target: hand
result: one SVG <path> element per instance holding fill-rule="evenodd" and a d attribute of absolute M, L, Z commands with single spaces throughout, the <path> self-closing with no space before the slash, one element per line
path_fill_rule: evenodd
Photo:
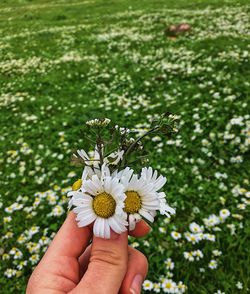
<path fill-rule="evenodd" d="M 118 292 L 122 294 L 135 294 L 140 293 L 141 286 L 146 275 L 148 266 L 146 257 L 141 253 L 133 248 L 128 246 L 127 232 L 120 235 L 112 232 L 110 240 L 93 237 L 92 244 L 88 245 L 92 237 L 92 231 L 90 227 L 78 228 L 75 219 L 75 214 L 71 212 L 58 232 L 41 261 L 35 269 L 30 278 L 27 287 L 26 294 L 63 294 L 68 293 L 75 294 L 79 293 L 88 294 L 94 294 L 98 293 L 105 294 L 117 294 Z M 138 237 L 145 235 L 149 232 L 150 228 L 144 221 L 140 221 L 130 235 Z"/>

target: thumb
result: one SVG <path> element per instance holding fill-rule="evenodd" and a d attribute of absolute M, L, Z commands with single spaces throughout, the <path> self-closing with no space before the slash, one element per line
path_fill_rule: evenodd
<path fill-rule="evenodd" d="M 117 294 L 119 290 L 127 270 L 128 256 L 128 244 L 127 231 L 119 235 L 111 231 L 111 239 L 104 239 L 95 237 L 93 238 L 91 254 L 87 271 L 78 285 L 75 289 L 74 293 L 89 293 L 93 294 L 98 293 L 102 293 Z"/>

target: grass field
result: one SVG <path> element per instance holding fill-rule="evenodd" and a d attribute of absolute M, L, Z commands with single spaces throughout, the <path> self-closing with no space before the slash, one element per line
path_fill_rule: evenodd
<path fill-rule="evenodd" d="M 169 203 L 176 208 L 177 214 L 170 222 L 162 217 L 154 223 L 152 232 L 143 239 L 131 239 L 131 244 L 140 250 L 148 257 L 150 268 L 144 287 L 145 293 L 174 293 L 175 285 L 179 283 L 179 293 L 203 294 L 208 293 L 248 293 L 250 286 L 249 170 L 250 123 L 249 106 L 250 98 L 249 33 L 250 29 L 248 1 L 170 0 L 144 1 L 121 0 L 113 1 L 95 0 L 83 1 L 37 0 L 31 1 L 6 0 L 0 2 L 0 183 L 1 232 L 0 255 L 1 259 L 0 293 L 24 293 L 27 279 L 65 218 L 67 209 L 67 192 L 72 184 L 81 174 L 81 170 L 70 166 L 69 160 L 73 149 L 89 147 L 80 129 L 85 121 L 95 117 L 107 117 L 121 125 L 139 129 L 148 127 L 150 119 L 168 111 L 180 116 L 180 130 L 173 138 L 164 140 L 158 137 L 148 141 L 147 146 L 151 152 L 150 164 L 168 178 L 166 189 Z M 185 22 L 191 25 L 191 32 L 174 38 L 165 35 L 163 30 L 170 25 Z"/>

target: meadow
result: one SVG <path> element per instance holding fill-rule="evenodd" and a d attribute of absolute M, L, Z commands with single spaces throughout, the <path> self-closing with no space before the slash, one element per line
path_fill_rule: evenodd
<path fill-rule="evenodd" d="M 143 293 L 190 293 L 195 294 L 226 293 L 250 293 L 250 253 L 249 246 L 250 234 L 249 205 L 250 201 L 249 178 L 250 115 L 249 110 L 250 95 L 249 33 L 250 29 L 248 1 L 180 0 L 135 1 L 129 0 L 106 1 L 102 0 L 55 1 L 41 0 L 4 0 L 0 4 L 0 221 L 0 293 L 24 293 L 28 278 L 66 217 L 68 200 L 67 194 L 75 180 L 81 176 L 81 169 L 70 166 L 70 159 L 73 149 L 89 147 L 81 128 L 85 121 L 97 117 L 108 117 L 119 125 L 134 128 L 140 133 L 147 129 L 151 119 L 159 117 L 162 112 L 170 112 L 180 117 L 180 127 L 178 133 L 170 138 L 154 137 L 146 142 L 150 153 L 150 164 L 167 177 L 166 191 L 169 203 L 176 208 L 176 215 L 170 220 L 161 216 L 153 225 L 153 229 L 149 235 L 141 239 L 130 238 L 130 244 L 143 252 L 149 259 L 149 272 L 143 287 Z M 192 27 L 188 33 L 170 37 L 165 33 L 167 26 L 186 22 Z"/>

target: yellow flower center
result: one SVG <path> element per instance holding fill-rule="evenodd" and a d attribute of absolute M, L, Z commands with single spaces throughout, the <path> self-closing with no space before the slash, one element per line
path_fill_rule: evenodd
<path fill-rule="evenodd" d="M 171 289 L 172 286 L 171 283 L 166 283 L 165 288 L 167 289 Z"/>
<path fill-rule="evenodd" d="M 82 184 L 82 180 L 80 179 L 77 180 L 77 182 L 76 180 L 72 186 L 72 190 L 75 191 L 79 189 L 80 189 L 80 188 Z"/>
<path fill-rule="evenodd" d="M 103 192 L 94 197 L 93 204 L 93 209 L 97 216 L 104 218 L 108 218 L 114 215 L 116 207 L 116 203 L 113 197 L 109 194 L 105 192 Z"/>
<path fill-rule="evenodd" d="M 136 213 L 140 210 L 141 206 L 141 198 L 139 194 L 137 192 L 133 191 L 128 191 L 125 193 L 127 197 L 126 196 L 125 202 L 125 206 L 124 210 L 128 213 L 132 213 L 130 214 Z"/>

